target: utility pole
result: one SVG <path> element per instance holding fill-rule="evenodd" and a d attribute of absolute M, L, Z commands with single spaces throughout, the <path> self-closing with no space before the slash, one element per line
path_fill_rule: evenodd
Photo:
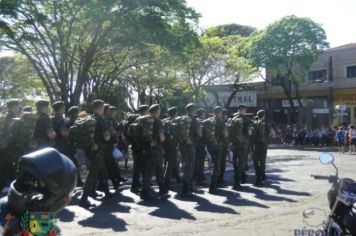
<path fill-rule="evenodd" d="M 333 104 L 333 86 L 334 82 L 333 73 L 333 65 L 332 56 L 329 57 L 328 68 L 328 99 L 329 117 L 329 125 L 333 125 L 333 109 L 334 111 Z"/>

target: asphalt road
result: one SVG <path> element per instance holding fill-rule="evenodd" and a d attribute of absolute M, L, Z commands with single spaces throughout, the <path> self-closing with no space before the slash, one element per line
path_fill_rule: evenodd
<path fill-rule="evenodd" d="M 195 196 L 190 199 L 180 199 L 175 192 L 171 192 L 172 198 L 166 201 L 155 201 L 148 203 L 141 202 L 138 196 L 131 193 L 128 186 L 124 186 L 124 190 L 108 202 L 94 201 L 98 206 L 90 210 L 86 210 L 77 206 L 79 192 L 70 205 L 59 214 L 59 220 L 58 224 L 61 229 L 63 235 L 77 236 L 84 235 L 173 235 L 283 235 L 295 235 L 295 230 L 304 229 L 314 229 L 307 224 L 317 225 L 322 222 L 324 215 L 320 214 L 307 222 L 303 222 L 302 212 L 309 207 L 316 207 L 327 210 L 327 203 L 326 194 L 331 185 L 326 181 L 318 181 L 311 178 L 310 174 L 333 174 L 335 171 L 332 166 L 321 165 L 318 158 L 320 151 L 273 149 L 268 152 L 268 180 L 266 186 L 262 188 L 258 188 L 248 183 L 243 190 L 238 192 L 231 190 L 232 178 L 232 171 L 227 172 L 227 185 L 216 195 L 209 194 L 207 188 L 201 188 Z M 336 159 L 335 163 L 339 168 L 340 176 L 356 179 L 356 156 L 334 153 Z M 250 182 L 254 182 L 253 169 L 252 167 L 249 176 Z"/>

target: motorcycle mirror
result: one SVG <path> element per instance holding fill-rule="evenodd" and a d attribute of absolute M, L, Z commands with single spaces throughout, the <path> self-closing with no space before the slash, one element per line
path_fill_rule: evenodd
<path fill-rule="evenodd" d="M 328 153 L 322 153 L 319 157 L 320 162 L 325 165 L 328 164 L 332 164 L 334 161 L 334 156 L 332 154 Z"/>

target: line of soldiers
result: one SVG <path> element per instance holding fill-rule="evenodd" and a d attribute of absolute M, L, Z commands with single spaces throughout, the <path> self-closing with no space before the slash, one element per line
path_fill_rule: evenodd
<path fill-rule="evenodd" d="M 159 104 L 139 106 L 138 114 L 129 114 L 126 120 L 120 123 L 116 120 L 116 108 L 105 103 L 101 100 L 95 100 L 92 104 L 93 114 L 84 119 L 78 117 L 80 109 L 75 106 L 68 109 L 68 117 L 64 117 L 66 109 L 63 101 L 58 101 L 52 104 L 53 117 L 49 116 L 49 101 L 41 100 L 36 103 L 37 113 L 35 117 L 30 107 L 24 108 L 20 114 L 19 100 L 10 100 L 7 105 L 8 111 L 4 117 L 4 122 L 0 122 L 1 137 L 0 150 L 0 190 L 13 178 L 16 171 L 16 160 L 22 155 L 31 151 L 50 146 L 54 147 L 69 157 L 78 168 L 78 185 L 83 186 L 83 194 L 80 201 L 80 206 L 91 207 L 88 197 L 98 197 L 96 190 L 103 190 L 106 199 L 111 198 L 108 183 L 109 178 L 117 190 L 121 184 L 127 180 L 121 176 L 117 163 L 112 155 L 113 147 L 119 138 L 128 140 L 131 145 L 133 160 L 134 160 L 131 191 L 140 195 L 143 200 L 151 200 L 155 198 L 155 193 L 151 186 L 152 175 L 156 175 L 156 181 L 159 187 L 159 198 L 166 199 L 170 197 L 168 193 L 173 177 L 178 183 L 182 182 L 181 197 L 190 197 L 193 192 L 193 180 L 199 185 L 205 185 L 204 164 L 207 150 L 212 157 L 213 169 L 211 175 L 209 192 L 213 195 L 224 182 L 224 174 L 229 149 L 233 152 L 234 181 L 234 189 L 239 190 L 242 184 L 247 183 L 247 158 L 252 146 L 253 156 L 256 173 L 256 185 L 263 185 L 266 178 L 265 167 L 268 141 L 269 127 L 265 120 L 265 113 L 261 109 L 253 121 L 247 113 L 247 107 L 243 105 L 237 106 L 238 112 L 228 119 L 226 110 L 219 106 L 214 107 L 212 117 L 206 117 L 205 110 L 197 109 L 194 103 L 186 104 L 186 115 L 179 116 L 177 107 L 168 108 L 168 118 L 161 119 L 161 109 Z M 80 168 L 75 153 L 78 148 L 84 149 L 90 171 L 84 184 L 81 179 L 79 173 Z M 179 174 L 178 153 L 182 155 L 183 179 Z M 74 131 L 80 128 L 79 137 Z"/>
<path fill-rule="evenodd" d="M 140 194 L 143 200 L 152 200 L 155 192 L 150 187 L 152 174 L 155 174 L 161 198 L 167 198 L 172 178 L 176 179 L 178 183 L 182 182 L 181 197 L 191 196 L 193 192 L 193 180 L 197 181 L 197 185 L 205 185 L 204 164 L 205 158 L 208 150 L 212 158 L 213 168 L 210 183 L 209 192 L 213 194 L 217 191 L 219 186 L 225 182 L 224 176 L 229 148 L 233 153 L 234 179 L 234 189 L 239 190 L 247 181 L 246 173 L 248 156 L 251 150 L 254 150 L 253 156 L 256 173 L 256 186 L 262 186 L 266 178 L 265 169 L 268 143 L 269 127 L 265 120 L 265 112 L 260 109 L 253 121 L 247 113 L 247 107 L 243 105 L 238 106 L 238 112 L 231 118 L 227 118 L 227 111 L 218 105 L 213 110 L 213 115 L 207 118 L 204 110 L 196 108 L 195 104 L 190 103 L 185 107 L 186 114 L 179 117 L 177 107 L 168 108 L 168 117 L 160 121 L 160 106 L 156 104 L 150 107 L 146 105 L 139 106 L 139 116 L 129 116 L 126 125 L 128 131 L 123 133 L 129 140 L 132 146 L 134 165 L 132 186 L 130 191 Z M 180 152 L 183 166 L 183 180 L 180 179 L 177 158 L 178 152 Z M 142 184 L 139 182 L 142 174 Z"/>

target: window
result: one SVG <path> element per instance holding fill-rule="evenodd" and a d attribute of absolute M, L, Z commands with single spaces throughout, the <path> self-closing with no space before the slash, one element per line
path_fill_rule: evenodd
<path fill-rule="evenodd" d="M 311 71 L 309 73 L 309 82 L 314 83 L 318 83 L 323 82 L 327 80 L 326 75 L 326 70 L 324 69 L 325 70 L 321 70 Z"/>
<path fill-rule="evenodd" d="M 349 66 L 346 68 L 347 74 L 347 76 L 345 77 L 350 78 L 356 78 L 356 66 Z"/>

